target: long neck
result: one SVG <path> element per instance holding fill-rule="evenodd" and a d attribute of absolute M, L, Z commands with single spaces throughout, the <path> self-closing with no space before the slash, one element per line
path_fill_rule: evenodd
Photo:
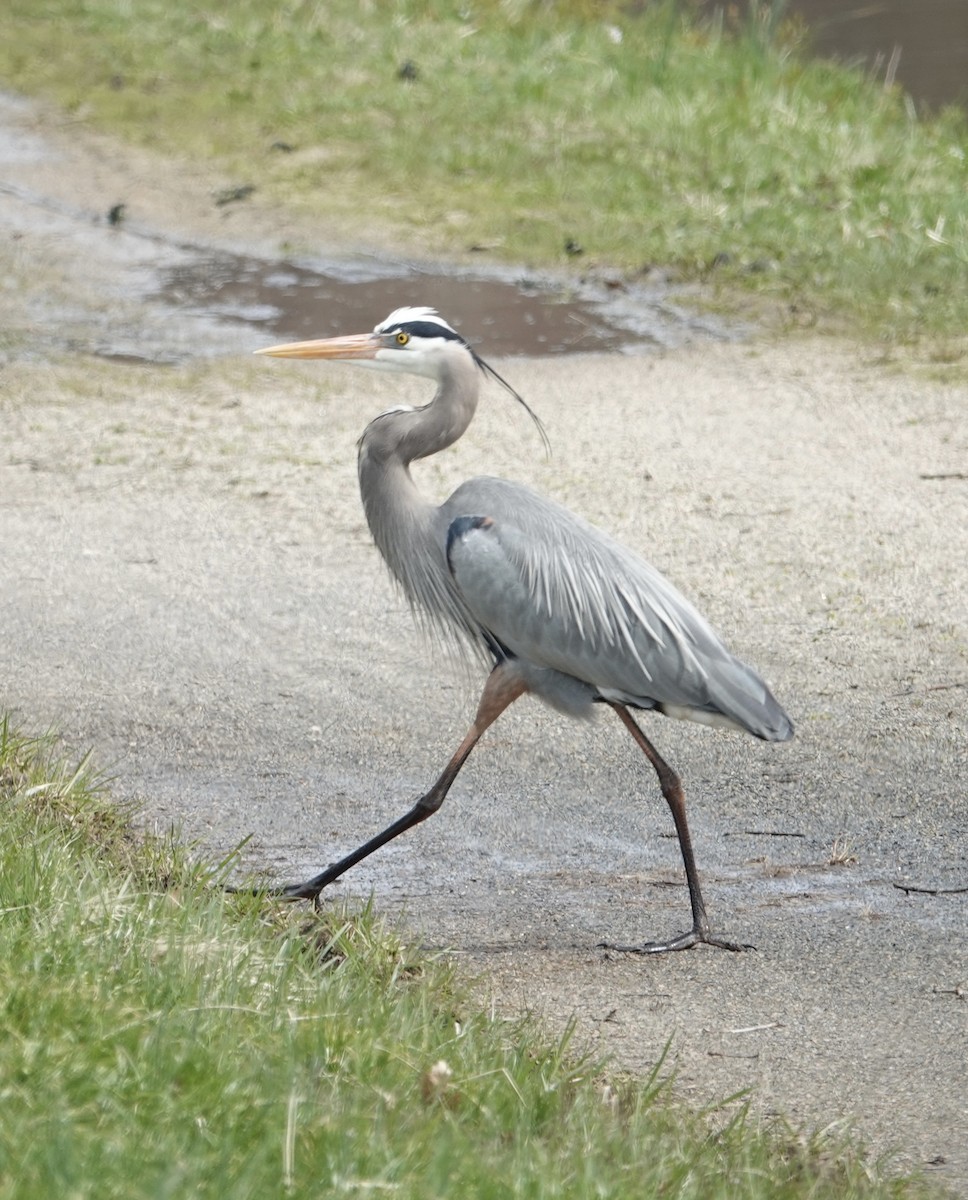
<path fill-rule="evenodd" d="M 439 632 L 477 639 L 477 629 L 452 585 L 445 558 L 445 530 L 440 528 L 439 510 L 422 496 L 410 475 L 410 462 L 435 454 L 456 442 L 473 420 L 479 393 L 478 368 L 465 349 L 448 360 L 433 401 L 423 408 L 389 410 L 368 425 L 360 441 L 358 466 L 361 494 L 368 524 L 375 542 L 394 578 L 399 582 L 412 607 L 427 618 Z"/>

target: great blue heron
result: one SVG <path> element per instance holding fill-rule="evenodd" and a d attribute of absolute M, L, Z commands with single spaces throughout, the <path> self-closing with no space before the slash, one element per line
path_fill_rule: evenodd
<path fill-rule="evenodd" d="M 436 381 L 437 393 L 425 407 L 393 407 L 369 422 L 359 443 L 359 478 L 364 509 L 376 545 L 413 608 L 431 627 L 493 664 L 470 729 L 434 785 L 402 818 L 307 882 L 278 889 L 276 896 L 317 901 L 321 890 L 380 847 L 437 811 L 475 744 L 498 716 L 522 694 L 531 693 L 564 713 L 586 718 L 597 701 L 611 706 L 653 766 L 673 818 L 684 863 L 692 910 L 692 929 L 665 941 L 610 948 L 643 953 L 683 949 L 701 942 L 736 951 L 745 946 L 711 934 L 692 849 L 681 781 L 645 736 L 629 710 L 636 708 L 747 732 L 768 741 L 790 739 L 794 727 L 758 673 L 731 655 L 699 612 L 652 566 L 566 509 L 522 485 L 487 476 L 465 481 L 440 507 L 427 502 L 412 481 L 409 464 L 449 447 L 466 431 L 476 411 L 483 376 L 495 377 L 521 404 L 525 403 L 431 307 L 408 307 L 395 310 L 370 333 L 270 347 L 256 353 L 288 358 L 346 360 L 383 371 L 418 374 Z"/>

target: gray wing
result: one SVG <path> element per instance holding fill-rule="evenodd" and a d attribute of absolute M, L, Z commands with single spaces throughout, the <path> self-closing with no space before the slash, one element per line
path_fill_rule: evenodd
<path fill-rule="evenodd" d="M 669 715 L 738 726 L 768 740 L 783 740 L 792 735 L 792 724 L 756 672 L 729 653 L 705 619 L 655 568 L 563 507 L 526 488 L 497 479 L 483 478 L 470 481 L 457 490 L 441 511 L 448 525 L 447 562 L 460 594 L 473 616 L 499 643 L 519 658 L 581 680 L 595 689 L 602 698 L 658 708 Z"/>

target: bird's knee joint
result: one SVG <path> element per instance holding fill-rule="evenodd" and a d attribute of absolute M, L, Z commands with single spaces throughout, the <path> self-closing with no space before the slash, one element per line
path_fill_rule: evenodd
<path fill-rule="evenodd" d="M 418 799 L 412 811 L 416 822 L 423 821 L 438 811 L 442 804 L 444 799 L 444 795 L 437 795 L 432 792 Z"/>

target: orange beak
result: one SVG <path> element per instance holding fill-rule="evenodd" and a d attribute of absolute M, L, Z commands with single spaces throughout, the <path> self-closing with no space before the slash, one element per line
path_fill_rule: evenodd
<path fill-rule="evenodd" d="M 285 344 L 260 349 L 253 352 L 259 355 L 297 359 L 324 359 L 347 360 L 373 359 L 383 343 L 376 334 L 363 334 Z"/>

